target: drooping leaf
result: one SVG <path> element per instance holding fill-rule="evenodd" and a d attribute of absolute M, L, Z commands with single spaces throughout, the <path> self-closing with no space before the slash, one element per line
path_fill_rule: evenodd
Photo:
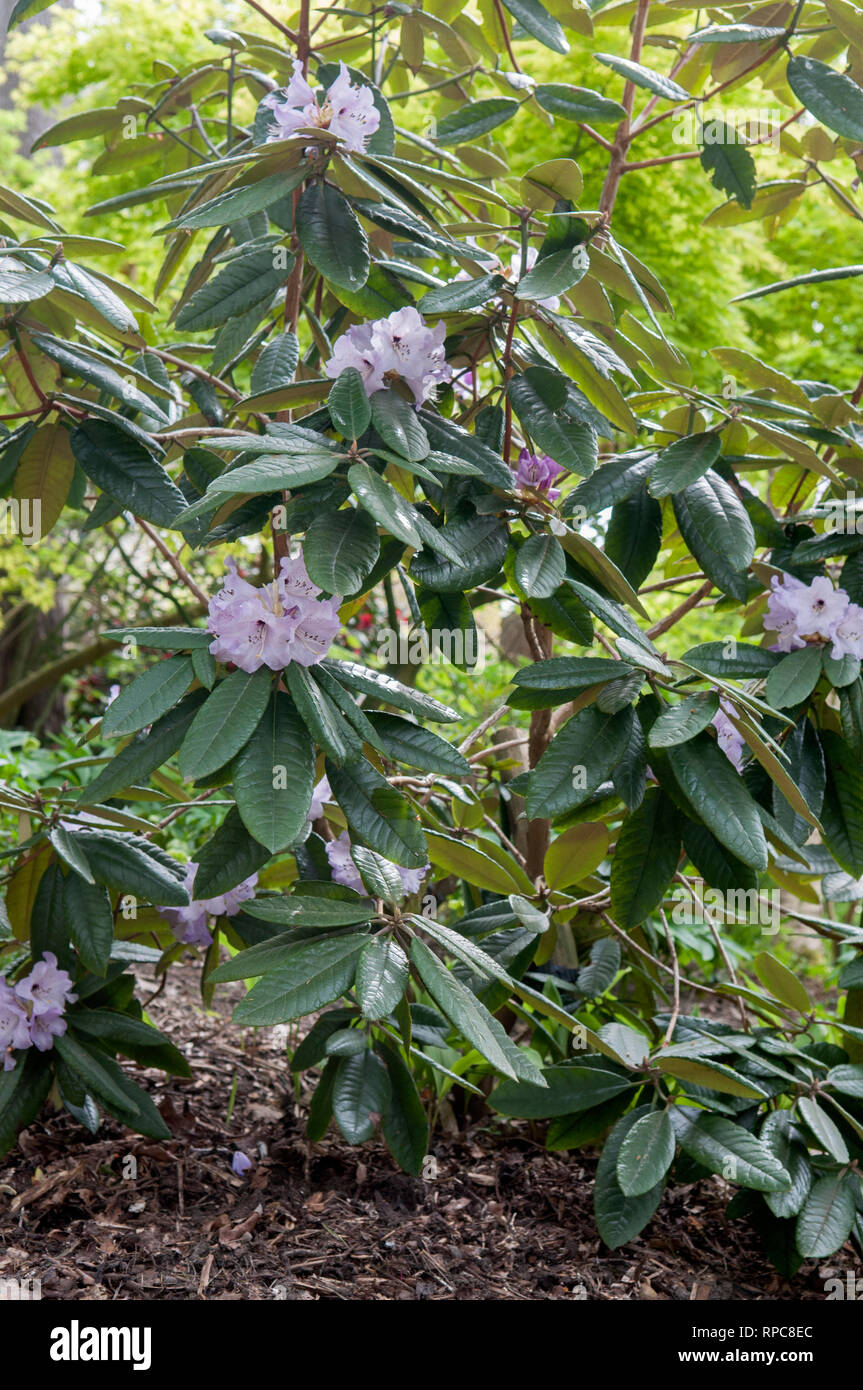
<path fill-rule="evenodd" d="M 623 822 L 613 857 L 610 883 L 612 912 L 619 927 L 629 929 L 639 924 L 660 904 L 677 868 L 680 852 L 680 835 L 676 808 L 659 788 L 648 790 L 638 809 L 630 814 Z"/>
<path fill-rule="evenodd" d="M 676 1137 L 667 1110 L 656 1109 L 642 1115 L 627 1132 L 618 1152 L 616 1168 L 618 1182 L 625 1197 L 638 1197 L 650 1192 L 664 1177 L 672 1163 L 676 1149 Z"/>
<path fill-rule="evenodd" d="M 605 1140 L 597 1169 L 594 1191 L 594 1210 L 598 1230 L 605 1244 L 611 1249 L 616 1249 L 633 1239 L 648 1223 L 657 1209 L 664 1187 L 664 1174 L 656 1181 L 655 1185 L 639 1195 L 625 1195 L 618 1179 L 618 1165 L 623 1147 L 636 1125 L 651 1113 L 645 1106 L 640 1107 L 619 1119 Z"/>
<path fill-rule="evenodd" d="M 796 54 L 789 59 L 786 74 L 789 85 L 797 98 L 821 123 L 838 134 L 856 141 L 863 139 L 863 89 L 847 74 L 839 73 L 816 58 Z"/>
<path fill-rule="evenodd" d="M 357 760 L 342 768 L 327 764 L 327 773 L 332 790 L 347 819 L 351 831 L 372 849 L 396 863 L 415 868 L 423 868 L 427 861 L 426 845 L 419 819 L 408 800 L 365 760 Z"/>
<path fill-rule="evenodd" d="M 275 854 L 289 845 L 300 833 L 307 819 L 313 793 L 315 754 L 314 746 L 290 698 L 281 691 L 272 696 L 263 716 L 237 759 L 233 778 L 238 810 L 245 826 L 255 839 Z"/>
<path fill-rule="evenodd" d="M 300 198 L 296 211 L 296 228 L 302 247 L 311 264 L 335 285 L 351 291 L 360 289 L 366 282 L 370 267 L 368 243 L 358 219 L 343 194 L 328 183 L 314 182 L 307 186 Z"/>
<path fill-rule="evenodd" d="M 216 771 L 227 763 L 246 743 L 260 722 L 270 696 L 272 674 L 267 667 L 261 667 L 252 674 L 236 669 L 218 685 L 195 716 L 179 751 L 179 763 L 181 774 L 185 780 L 198 780 Z"/>

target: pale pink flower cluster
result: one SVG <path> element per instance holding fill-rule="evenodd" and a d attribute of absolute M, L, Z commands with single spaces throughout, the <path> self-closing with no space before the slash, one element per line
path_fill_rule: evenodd
<path fill-rule="evenodd" d="M 771 580 L 771 590 L 764 622 L 765 630 L 776 633 L 778 639 L 771 649 L 780 652 L 790 652 L 814 643 L 831 643 L 833 659 L 849 656 L 863 658 L 863 607 L 852 602 L 844 589 L 835 588 L 829 578 L 819 575 L 808 585 L 788 573 L 780 579 L 775 574 Z"/>
<path fill-rule="evenodd" d="M 444 341 L 446 332 L 443 320 L 430 329 L 416 308 L 407 305 L 384 318 L 351 327 L 334 342 L 333 355 L 324 365 L 326 376 L 336 379 L 346 368 L 355 368 L 362 376 L 367 396 L 387 387 L 393 379 L 400 378 L 410 387 L 418 407 L 430 397 L 438 385 L 450 381 L 452 372 L 445 358 Z"/>
<path fill-rule="evenodd" d="M 325 843 L 325 848 L 331 871 L 333 881 L 361 893 L 365 891 L 361 877 L 351 855 L 351 842 L 347 831 L 343 831 L 336 839 Z M 430 867 L 429 863 L 419 869 L 412 869 L 392 864 L 400 876 L 404 893 L 408 896 L 418 891 Z"/>
<path fill-rule="evenodd" d="M 282 558 L 278 579 L 261 587 L 255 587 L 239 576 L 235 560 L 230 556 L 226 562 L 228 573 L 223 589 L 209 602 L 207 626 L 216 637 L 208 649 L 214 657 L 250 673 L 264 665 L 280 671 L 292 662 L 310 667 L 324 658 L 341 627 L 338 611 L 342 596 L 320 601 L 321 590 L 309 578 L 302 554 L 292 558 Z"/>
<path fill-rule="evenodd" d="M 179 942 L 205 948 L 211 944 L 213 939 L 208 923 L 210 917 L 233 916 L 238 912 L 242 903 L 254 897 L 258 876 L 255 872 L 234 888 L 221 895 L 206 899 L 196 900 L 192 897 L 194 882 L 199 866 L 195 861 L 188 861 L 186 868 L 184 883 L 191 901 L 187 906 L 177 907 L 158 906 L 156 910 L 162 918 L 169 923 Z"/>
<path fill-rule="evenodd" d="M 744 758 L 745 740 L 728 716 L 727 711 L 729 707 L 725 700 L 720 700 L 720 708 L 711 722 L 717 731 L 717 741 L 719 746 L 737 770 L 741 772 Z"/>
<path fill-rule="evenodd" d="M 77 995 L 71 991 L 72 980 L 67 971 L 59 969 L 56 954 L 46 951 L 42 959 L 35 963 L 27 976 L 11 987 L 4 977 L 0 977 L 0 1054 L 3 1058 L 3 1070 L 12 1070 L 17 1063 L 13 1053 L 34 1046 L 42 1052 L 52 1049 L 54 1038 L 65 1034 L 67 1026 L 63 1013 L 67 1004 L 76 1001 Z"/>
<path fill-rule="evenodd" d="M 340 137 L 349 152 L 363 153 L 371 136 L 379 129 L 380 115 L 374 103 L 374 95 L 369 87 L 353 84 L 345 64 L 341 62 L 339 74 L 320 101 L 304 76 L 302 63 L 295 58 L 293 65 L 293 75 L 287 88 L 270 94 L 262 103 L 273 111 L 275 123 L 267 138 L 267 143 L 288 138 L 300 130 L 320 128 Z"/>

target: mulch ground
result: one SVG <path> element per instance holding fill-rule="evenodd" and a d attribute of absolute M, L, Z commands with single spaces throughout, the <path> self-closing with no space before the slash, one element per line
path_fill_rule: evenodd
<path fill-rule="evenodd" d="M 164 1144 L 131 1135 L 109 1121 L 92 1137 L 67 1114 L 45 1114 L 22 1135 L 20 1147 L 0 1162 L 0 1278 L 40 1278 L 43 1298 L 62 1300 L 561 1300 L 823 1300 L 825 1278 L 859 1265 L 850 1246 L 826 1263 L 807 1262 L 790 1283 L 779 1277 L 761 1253 L 758 1237 L 745 1221 L 728 1222 L 723 1214 L 731 1191 L 718 1179 L 669 1190 L 654 1219 L 638 1239 L 612 1254 L 600 1243 L 592 1219 L 592 1181 L 597 1159 L 589 1153 L 547 1153 L 527 1125 L 490 1119 L 432 1138 L 437 1174 L 420 1180 L 399 1173 L 383 1146 L 373 1143 L 350 1149 L 332 1129 L 322 1143 L 311 1147 L 305 1139 L 303 1097 L 297 1105 L 284 1054 L 284 1037 L 269 1029 L 257 1036 L 226 1025 L 231 997 L 224 989 L 209 1014 L 198 1003 L 196 969 L 179 967 L 150 1009 L 154 1023 L 185 1044 L 194 1078 L 179 1081 L 141 1072 L 173 1134 Z M 254 1158 L 253 1170 L 239 1178 L 230 1168 L 237 1148 Z"/>

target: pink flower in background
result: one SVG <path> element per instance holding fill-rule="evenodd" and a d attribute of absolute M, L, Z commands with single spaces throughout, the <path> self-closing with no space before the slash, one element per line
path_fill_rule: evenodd
<path fill-rule="evenodd" d="M 348 366 L 360 371 L 368 396 L 387 386 L 397 376 L 411 388 L 418 406 L 431 396 L 438 385 L 450 381 L 452 372 L 445 359 L 444 342 L 446 331 L 443 321 L 430 329 L 416 308 L 408 306 L 380 319 L 350 328 L 334 342 L 332 357 L 323 365 L 326 376 L 336 379 Z"/>
<path fill-rule="evenodd" d="M 64 1035 L 67 1028 L 66 1020 L 56 1009 L 39 1015 L 34 1014 L 30 1021 L 30 1037 L 33 1044 L 38 1050 L 43 1052 L 52 1049 L 54 1037 Z"/>
<path fill-rule="evenodd" d="M 361 893 L 365 891 L 360 874 L 351 856 L 351 842 L 347 831 L 343 831 L 336 839 L 325 843 L 325 849 L 330 867 L 333 881 Z M 411 869 L 392 864 L 401 877 L 404 894 L 409 895 L 417 892 L 430 867 L 429 863 L 419 869 Z"/>
<path fill-rule="evenodd" d="M 803 647 L 807 644 L 798 634 L 798 613 L 794 597 L 798 591 L 805 590 L 806 586 L 799 580 L 790 575 L 785 575 L 782 581 L 775 574 L 771 579 L 771 593 L 768 599 L 767 610 L 764 626 L 769 630 L 776 632 L 778 640 L 773 649 L 778 651 L 787 652 Z"/>
<path fill-rule="evenodd" d="M 180 943 L 207 948 L 213 940 L 208 923 L 210 917 L 235 915 L 240 909 L 241 904 L 254 896 L 258 875 L 254 873 L 235 887 L 221 895 L 206 899 L 194 899 L 193 894 L 194 881 L 199 867 L 195 861 L 187 861 L 184 883 L 190 897 L 190 904 L 182 907 L 156 906 L 159 915 L 169 923 Z"/>
<path fill-rule="evenodd" d="M 20 1001 L 4 978 L 0 977 L 0 1053 L 3 1057 L 3 1069 L 7 1071 L 12 1070 L 16 1063 L 11 1051 L 25 1049 L 31 1045 L 28 1016 Z"/>
<path fill-rule="evenodd" d="M 764 622 L 765 629 L 778 635 L 772 650 L 788 653 L 814 643 L 832 643 L 831 655 L 836 659 L 848 656 L 863 658 L 863 607 L 851 602 L 845 590 L 835 587 L 827 576 L 818 576 L 808 585 L 786 573 L 781 579 L 775 575 L 771 578 L 771 589 Z"/>
<path fill-rule="evenodd" d="M 320 818 L 323 813 L 324 803 L 334 800 L 332 792 L 326 775 L 316 784 L 308 814 L 308 820 L 313 821 Z"/>
<path fill-rule="evenodd" d="M 26 1049 L 33 1045 L 43 1052 L 52 1049 L 54 1037 L 64 1035 L 67 1025 L 63 1014 L 67 1004 L 75 1002 L 78 996 L 72 990 L 72 980 L 67 971 L 58 968 L 56 954 L 45 951 L 43 959 L 33 965 L 28 975 L 11 987 L 4 977 L 0 977 L 0 1051 L 5 1072 L 14 1069 L 16 1062 L 12 1052 Z"/>
<path fill-rule="evenodd" d="M 717 731 L 717 741 L 719 746 L 737 770 L 741 772 L 744 757 L 745 741 L 726 713 L 728 706 L 725 701 L 721 700 L 719 709 L 711 722 Z"/>
<path fill-rule="evenodd" d="M 532 454 L 526 449 L 522 449 L 519 455 L 517 468 L 515 472 L 515 482 L 517 487 L 546 493 L 550 501 L 560 496 L 560 490 L 553 487 L 553 482 L 566 471 L 547 455 Z"/>
<path fill-rule="evenodd" d="M 224 587 L 209 603 L 208 628 L 216 637 L 208 649 L 217 660 L 229 662 L 250 673 L 264 665 L 279 671 L 294 660 L 307 667 L 324 658 L 341 625 L 338 615 L 340 595 L 320 602 L 317 597 L 322 591 L 309 580 L 303 557 L 283 558 L 278 579 L 257 588 L 239 576 L 235 560 L 230 556 L 226 562 L 228 573 Z"/>
<path fill-rule="evenodd" d="M 845 615 L 834 627 L 832 635 L 832 655 L 835 659 L 850 656 L 863 659 L 863 607 L 849 602 Z"/>
<path fill-rule="evenodd" d="M 325 849 L 331 872 L 333 881 L 341 885 L 362 893 L 364 889 L 359 872 L 351 856 L 351 844 L 347 831 L 343 831 L 337 838 L 325 843 Z"/>
<path fill-rule="evenodd" d="M 331 84 L 321 103 L 304 76 L 302 63 L 296 58 L 293 64 L 293 75 L 287 88 L 273 93 L 264 98 L 263 105 L 272 109 L 275 123 L 267 137 L 267 143 L 288 138 L 298 131 L 313 128 L 328 130 L 340 138 L 350 152 L 363 153 L 371 136 L 380 128 L 380 115 L 374 103 L 374 94 L 368 86 L 352 84 L 346 65 L 341 62 L 338 78 Z"/>
<path fill-rule="evenodd" d="M 510 263 L 511 278 L 516 281 L 521 277 L 521 267 L 522 259 L 520 250 L 512 255 Z M 529 247 L 527 251 L 525 274 L 533 269 L 538 259 L 538 247 Z M 538 305 L 553 311 L 558 311 L 561 302 L 559 296 L 551 296 L 543 300 L 537 301 Z"/>

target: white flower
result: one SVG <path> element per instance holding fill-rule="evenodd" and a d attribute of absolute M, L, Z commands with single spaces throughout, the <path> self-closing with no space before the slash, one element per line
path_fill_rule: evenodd
<path fill-rule="evenodd" d="M 272 93 L 262 103 L 273 111 L 275 123 L 267 137 L 267 142 L 283 140 L 301 130 L 316 128 L 329 131 L 339 137 L 350 152 L 364 153 L 369 138 L 379 129 L 380 115 L 374 103 L 374 96 L 370 87 L 352 84 L 346 65 L 341 62 L 338 76 L 320 102 L 303 74 L 303 64 L 296 58 L 293 64 L 293 75 L 286 90 Z"/>

